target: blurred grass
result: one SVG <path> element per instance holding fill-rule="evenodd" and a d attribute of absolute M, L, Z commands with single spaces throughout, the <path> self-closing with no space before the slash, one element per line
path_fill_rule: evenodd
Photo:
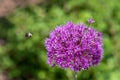
<path fill-rule="evenodd" d="M 14 13 L 11 14 L 2 18 L 0 18 L 0 70 L 1 72 L 5 70 L 7 70 L 9 79 L 12 80 L 67 80 L 72 80 L 72 72 L 69 70 L 64 70 L 57 67 L 53 68 L 49 67 L 47 63 L 47 53 L 45 49 L 44 42 L 45 38 L 48 36 L 49 32 L 59 25 L 64 24 L 69 21 L 73 21 L 75 23 L 83 22 L 86 23 L 87 19 L 92 18 L 94 18 L 96 22 L 92 27 L 93 27 L 102 32 L 103 32 L 104 52 L 104 56 L 102 61 L 100 65 L 95 67 L 93 67 L 88 70 L 84 71 L 80 71 L 78 74 L 78 80 L 119 80 L 120 76 L 120 61 L 119 63 L 120 55 L 120 23 L 120 4 L 119 6 L 120 1 L 118 0 L 86 0 L 65 0 L 67 1 L 61 0 L 52 0 L 50 1 L 46 1 L 46 3 L 39 5 L 32 5 L 25 8 L 21 7 L 22 8 L 17 8 Z M 33 35 L 33 37 L 27 40 L 24 36 L 26 32 L 27 32 L 30 31 Z M 1 43 L 2 39 L 4 42 L 4 44 Z"/>

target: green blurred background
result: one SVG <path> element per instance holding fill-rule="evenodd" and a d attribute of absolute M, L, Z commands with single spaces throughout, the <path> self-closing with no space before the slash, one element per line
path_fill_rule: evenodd
<path fill-rule="evenodd" d="M 8 14 L 1 17 L 0 20 L 0 75 L 1 79 L 0 80 L 73 80 L 72 71 L 68 69 L 65 70 L 58 67 L 53 68 L 48 65 L 47 62 L 47 52 L 45 48 L 44 42 L 45 40 L 48 36 L 50 31 L 54 29 L 55 27 L 59 25 L 64 24 L 69 21 L 73 21 L 75 23 L 81 23 L 79 22 L 87 23 L 88 18 L 94 18 L 96 22 L 91 26 L 93 27 L 102 32 L 103 32 L 104 52 L 103 59 L 100 65 L 96 66 L 84 71 L 80 71 L 78 74 L 78 80 L 120 80 L 120 0 L 46 0 L 38 4 L 31 4 L 26 6 L 18 7 L 17 7 L 12 11 Z M 24 37 L 26 32 L 30 32 L 34 35 L 31 38 L 27 39 Z M 1 78 L 3 77 L 7 78 L 5 79 Z"/>

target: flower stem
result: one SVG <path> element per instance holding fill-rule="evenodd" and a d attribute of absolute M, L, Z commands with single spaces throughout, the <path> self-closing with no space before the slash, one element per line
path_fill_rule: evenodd
<path fill-rule="evenodd" d="M 77 72 L 74 72 L 74 80 L 77 80 Z"/>

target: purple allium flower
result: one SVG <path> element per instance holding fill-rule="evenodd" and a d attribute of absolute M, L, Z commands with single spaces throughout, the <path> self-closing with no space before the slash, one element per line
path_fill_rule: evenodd
<path fill-rule="evenodd" d="M 92 24 L 93 23 L 95 22 L 91 17 L 88 21 L 88 23 Z"/>
<path fill-rule="evenodd" d="M 52 66 L 58 65 L 59 67 L 64 68 L 70 68 L 74 71 L 78 71 L 82 70 L 87 69 L 92 66 L 97 65 L 99 64 L 102 58 L 103 50 L 102 45 L 102 33 L 95 30 L 95 29 L 85 26 L 87 25 L 81 24 L 75 24 L 71 22 L 68 22 L 67 24 L 59 26 L 54 30 L 51 32 L 49 38 L 47 38 L 45 42 L 47 51 L 48 51 L 47 56 L 48 54 L 48 64 Z"/>

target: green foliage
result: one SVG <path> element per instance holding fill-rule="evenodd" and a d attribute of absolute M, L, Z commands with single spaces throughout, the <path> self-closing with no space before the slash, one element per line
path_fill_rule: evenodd
<path fill-rule="evenodd" d="M 120 23 L 120 4 L 119 6 L 120 1 L 118 0 L 65 0 L 67 1 L 61 0 L 52 0 L 40 5 L 32 5 L 25 8 L 17 8 L 14 13 L 6 17 L 0 18 L 0 41 L 4 39 L 4 44 L 0 44 L 0 70 L 1 72 L 5 70 L 9 71 L 8 72 L 8 77 L 10 77 L 10 80 L 73 80 L 72 76 L 72 72 L 68 69 L 69 70 L 64 70 L 57 67 L 53 68 L 48 66 L 47 61 L 47 53 L 45 49 L 44 41 L 47 37 L 50 31 L 54 29 L 57 25 L 60 25 L 72 20 L 75 24 L 76 23 L 82 22 L 87 23 L 87 19 L 91 18 L 91 17 L 95 19 L 96 23 L 91 26 L 93 27 L 102 32 L 103 32 L 104 52 L 103 59 L 100 65 L 96 67 L 93 67 L 88 70 L 84 71 L 80 71 L 78 74 L 78 80 L 119 80 L 120 76 L 120 61 L 119 63 L 120 55 Z M 30 38 L 25 38 L 25 33 L 30 32 L 34 35 Z"/>

